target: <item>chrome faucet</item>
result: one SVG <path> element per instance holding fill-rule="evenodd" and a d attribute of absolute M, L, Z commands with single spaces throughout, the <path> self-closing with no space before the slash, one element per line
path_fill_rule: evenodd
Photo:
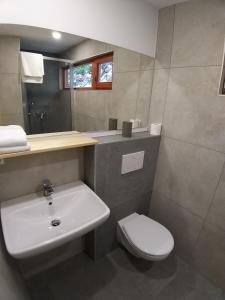
<path fill-rule="evenodd" d="M 45 197 L 48 197 L 52 195 L 54 191 L 54 185 L 50 182 L 51 181 L 47 179 L 43 181 L 43 193 Z"/>

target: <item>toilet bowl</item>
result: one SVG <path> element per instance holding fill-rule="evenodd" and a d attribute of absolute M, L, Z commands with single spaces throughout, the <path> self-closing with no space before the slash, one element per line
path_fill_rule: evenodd
<path fill-rule="evenodd" d="M 137 257 L 152 261 L 158 261 L 164 259 L 169 256 L 172 251 L 174 247 L 174 240 L 172 234 L 162 225 L 148 217 L 134 213 L 127 217 L 118 221 L 117 226 L 117 238 L 120 243 L 132 254 Z"/>

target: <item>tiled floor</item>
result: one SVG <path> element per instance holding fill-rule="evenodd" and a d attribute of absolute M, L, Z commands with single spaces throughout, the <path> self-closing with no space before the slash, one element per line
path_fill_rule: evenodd
<path fill-rule="evenodd" d="M 205 278 L 198 274 L 188 265 L 183 261 L 174 255 L 172 255 L 166 260 L 160 262 L 152 263 L 134 258 L 124 250 L 119 248 L 106 257 L 96 262 L 92 262 L 84 253 L 34 277 L 27 283 L 33 300 L 137 300 L 225 300 L 225 292 L 215 286 Z"/>

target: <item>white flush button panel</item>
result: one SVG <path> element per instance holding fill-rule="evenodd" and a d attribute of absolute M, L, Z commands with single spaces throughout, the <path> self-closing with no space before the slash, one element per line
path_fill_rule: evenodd
<path fill-rule="evenodd" d="M 143 151 L 139 151 L 141 152 L 137 152 L 128 154 L 122 156 L 122 163 L 121 170 L 121 174 L 125 174 L 133 171 L 138 170 L 143 168 L 144 158 L 144 156 L 145 152 Z"/>

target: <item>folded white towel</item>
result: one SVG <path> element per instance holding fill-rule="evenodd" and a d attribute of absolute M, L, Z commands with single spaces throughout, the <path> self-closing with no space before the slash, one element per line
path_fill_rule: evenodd
<path fill-rule="evenodd" d="M 9 153 L 20 152 L 29 151 L 31 148 L 29 144 L 24 145 L 26 146 L 22 146 L 8 147 L 0 147 L 0 154 Z"/>
<path fill-rule="evenodd" d="M 41 83 L 43 82 L 44 68 L 43 55 L 41 54 L 26 52 L 21 52 L 22 75 L 22 80 L 23 82 L 32 83 Z"/>
<path fill-rule="evenodd" d="M 27 137 L 25 132 L 22 127 L 15 125 L 10 125 L 8 126 L 0 126 L 0 149 L 3 147 L 9 147 L 26 146 L 27 144 Z"/>

